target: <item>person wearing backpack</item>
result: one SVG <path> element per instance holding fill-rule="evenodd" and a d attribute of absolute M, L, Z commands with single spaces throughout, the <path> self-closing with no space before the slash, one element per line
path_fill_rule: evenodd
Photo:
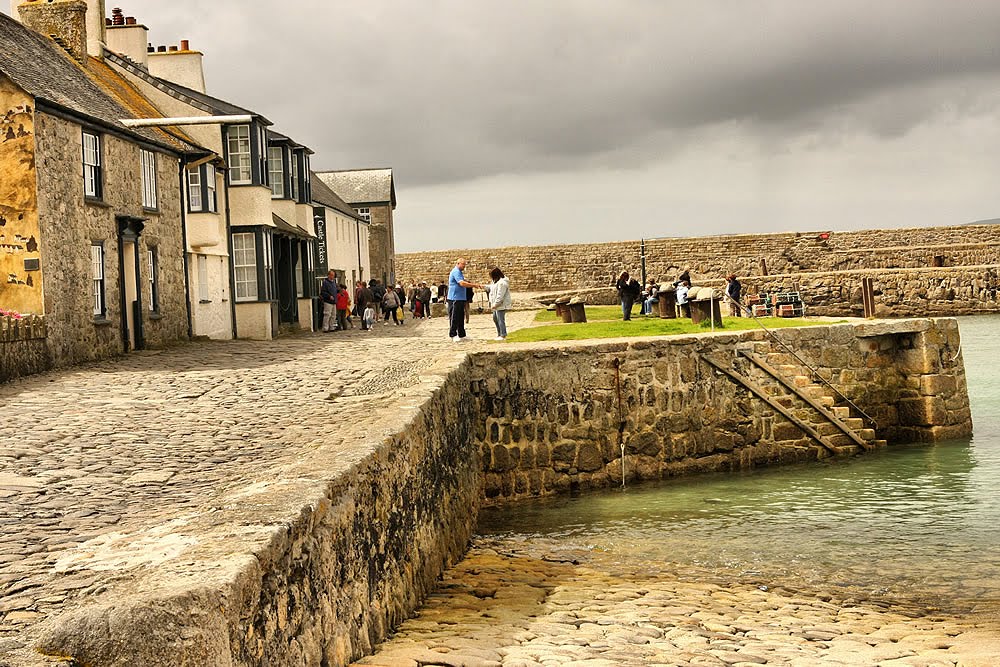
<path fill-rule="evenodd" d="M 628 271 L 623 271 L 616 282 L 615 287 L 618 293 L 619 299 L 621 304 L 624 321 L 631 321 L 631 311 L 635 297 L 631 289 L 629 275 Z"/>

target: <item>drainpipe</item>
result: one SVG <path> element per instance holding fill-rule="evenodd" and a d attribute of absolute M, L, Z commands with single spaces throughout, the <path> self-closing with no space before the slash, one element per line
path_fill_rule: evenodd
<path fill-rule="evenodd" d="M 235 282 L 233 262 L 233 251 L 231 229 L 231 214 L 229 188 L 228 178 L 224 172 L 223 177 L 223 188 L 225 196 L 225 229 L 229 266 L 227 270 L 229 286 L 232 334 L 235 340 L 238 336 L 235 302 L 236 297 L 235 286 Z"/>
<path fill-rule="evenodd" d="M 186 177 L 186 165 L 185 158 L 183 157 L 179 160 L 180 214 L 181 221 L 184 279 L 185 303 L 187 319 L 187 334 L 190 341 L 193 337 L 193 313 L 190 293 L 189 258 L 187 243 L 186 222 L 186 213 L 187 199 L 185 195 Z"/>

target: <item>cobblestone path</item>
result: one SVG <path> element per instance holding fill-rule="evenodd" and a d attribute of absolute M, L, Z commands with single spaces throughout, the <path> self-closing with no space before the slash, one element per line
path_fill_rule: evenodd
<path fill-rule="evenodd" d="M 419 383 L 421 371 L 433 365 L 456 366 L 466 349 L 482 349 L 495 333 L 490 316 L 473 315 L 468 343 L 448 341 L 445 319 L 375 327 L 375 331 L 301 335 L 269 342 L 244 341 L 196 343 L 161 352 L 137 353 L 122 359 L 29 378 L 0 387 L 0 665 L 25 660 L 36 623 L 101 594 L 105 589 L 185 550 L 184 539 L 171 540 L 173 524 L 211 511 L 217 500 L 273 476 L 275 468 L 297 457 L 310 442 L 336 443 L 346 450 L 362 435 L 377 429 L 393 432 L 389 401 L 402 400 L 406 388 Z M 531 313 L 510 313 L 509 328 L 525 325 Z"/>

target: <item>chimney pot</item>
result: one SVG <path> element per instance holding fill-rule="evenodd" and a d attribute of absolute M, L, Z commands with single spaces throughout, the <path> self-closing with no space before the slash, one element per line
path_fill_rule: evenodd
<path fill-rule="evenodd" d="M 169 52 L 174 52 L 178 51 L 178 46 L 174 45 L 169 46 Z"/>
<path fill-rule="evenodd" d="M 128 25 L 136 25 L 137 22 L 135 17 L 126 17 L 125 20 L 125 24 Z"/>
<path fill-rule="evenodd" d="M 125 20 L 122 9 L 117 7 L 112 9 L 112 24 L 116 26 L 120 26 L 125 24 Z"/>
<path fill-rule="evenodd" d="M 147 47 L 147 53 L 151 53 L 155 52 L 155 49 L 150 43 Z"/>
<path fill-rule="evenodd" d="M 191 50 L 190 49 L 190 45 L 189 40 L 184 39 L 186 40 L 181 40 L 180 45 L 180 50 L 185 51 Z"/>
<path fill-rule="evenodd" d="M 157 52 L 166 52 L 168 48 L 164 45 L 158 45 L 156 49 Z"/>
<path fill-rule="evenodd" d="M 105 25 L 107 26 L 111 26 L 112 24 L 112 19 L 110 18 L 105 18 Z"/>

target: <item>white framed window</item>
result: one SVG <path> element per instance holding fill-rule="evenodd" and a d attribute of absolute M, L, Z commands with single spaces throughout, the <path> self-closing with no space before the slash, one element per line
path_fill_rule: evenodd
<path fill-rule="evenodd" d="M 296 201 L 298 201 L 300 192 L 299 173 L 299 155 L 293 151 L 290 156 L 290 164 L 291 198 Z"/>
<path fill-rule="evenodd" d="M 364 207 L 356 209 L 356 210 L 360 217 L 361 217 L 367 222 L 371 222 L 371 213 L 369 207 Z"/>
<path fill-rule="evenodd" d="M 272 192 L 272 198 L 284 198 L 285 194 L 284 179 L 283 156 L 283 151 L 281 147 L 270 147 L 268 150 L 268 169 Z"/>
<path fill-rule="evenodd" d="M 204 205 L 202 188 L 201 171 L 198 167 L 188 170 L 188 196 L 189 210 L 193 212 L 200 212 L 204 210 Z"/>
<path fill-rule="evenodd" d="M 198 291 L 199 301 L 203 303 L 210 301 L 208 283 L 208 259 L 206 255 L 197 255 L 197 269 Z"/>
<path fill-rule="evenodd" d="M 211 164 L 205 164 L 205 189 L 204 193 L 207 206 L 206 210 L 210 212 L 217 212 L 217 204 L 216 187 L 217 171 L 215 166 Z"/>
<path fill-rule="evenodd" d="M 156 153 L 141 148 L 140 152 L 142 181 L 142 206 L 147 209 L 157 209 L 157 186 Z"/>
<path fill-rule="evenodd" d="M 100 137 L 96 134 L 85 131 L 82 134 L 83 162 L 84 192 L 86 197 L 102 198 L 102 166 Z"/>
<path fill-rule="evenodd" d="M 257 265 L 255 241 L 255 233 L 236 233 L 232 234 L 233 248 L 233 262 L 235 282 L 235 291 L 236 301 L 254 301 L 258 299 Z"/>
<path fill-rule="evenodd" d="M 158 265 L 158 253 L 156 248 L 152 248 L 147 251 L 148 272 L 149 292 L 149 308 L 151 312 L 159 312 L 159 300 L 158 277 L 159 268 Z"/>
<path fill-rule="evenodd" d="M 106 314 L 106 298 L 104 270 L 104 250 L 103 243 L 91 243 L 91 266 L 92 282 L 93 314 L 95 318 L 103 318 Z"/>
<path fill-rule="evenodd" d="M 230 182 L 236 185 L 252 184 L 252 166 L 250 132 L 250 125 L 236 125 L 227 127 Z"/>

